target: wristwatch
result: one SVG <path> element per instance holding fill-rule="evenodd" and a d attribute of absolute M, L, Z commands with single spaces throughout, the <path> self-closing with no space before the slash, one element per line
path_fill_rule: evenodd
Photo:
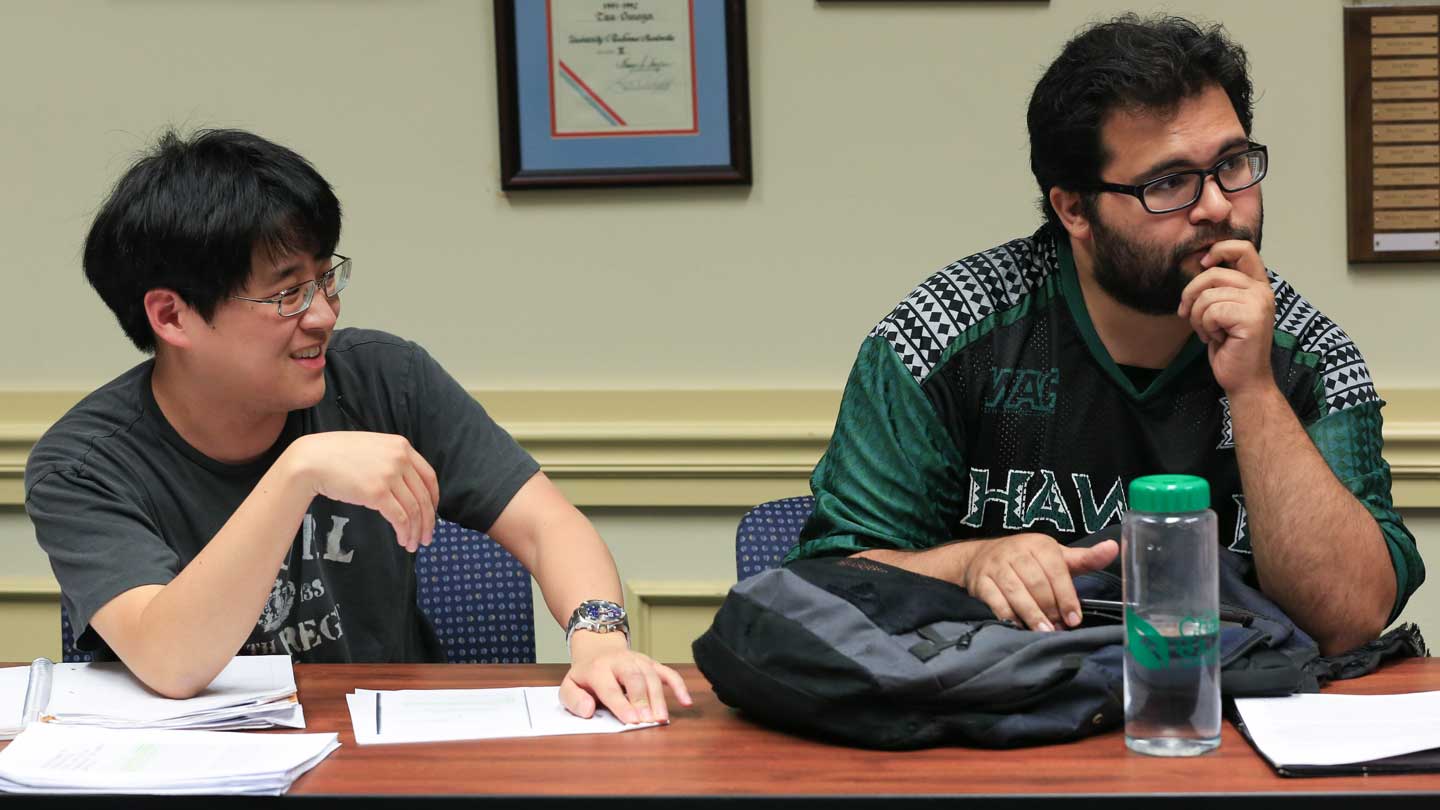
<path fill-rule="evenodd" d="M 627 615 L 623 606 L 608 600 L 592 599 L 580 603 L 569 619 L 566 629 L 566 641 L 568 649 L 573 633 L 578 630 L 587 630 L 599 633 L 621 632 L 625 635 L 628 647 L 629 638 L 628 634 L 629 630 Z"/>

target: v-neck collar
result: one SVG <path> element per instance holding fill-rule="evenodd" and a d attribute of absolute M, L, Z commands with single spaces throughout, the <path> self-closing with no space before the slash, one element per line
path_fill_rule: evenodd
<path fill-rule="evenodd" d="M 1144 402 L 1154 397 L 1184 371 L 1185 367 L 1203 353 L 1204 345 L 1193 333 L 1182 349 L 1160 374 L 1142 391 L 1137 390 L 1130 378 L 1118 367 L 1101 340 L 1088 312 L 1071 251 L 1064 237 L 1056 238 L 1057 255 L 1059 261 L 1062 292 L 1077 327 L 1094 359 L 1118 387 L 1135 401 Z"/>

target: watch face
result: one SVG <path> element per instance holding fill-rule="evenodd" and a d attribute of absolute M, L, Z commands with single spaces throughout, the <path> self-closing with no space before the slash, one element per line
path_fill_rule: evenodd
<path fill-rule="evenodd" d="M 590 620 L 605 623 L 620 622 L 625 616 L 624 608 L 613 602 L 602 600 L 593 600 L 585 603 L 580 607 L 581 615 Z"/>

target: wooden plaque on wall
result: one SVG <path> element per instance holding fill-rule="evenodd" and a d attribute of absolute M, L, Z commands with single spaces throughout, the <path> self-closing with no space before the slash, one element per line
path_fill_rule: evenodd
<path fill-rule="evenodd" d="M 1440 261 L 1440 6 L 1370 6 L 1344 8 L 1344 43 L 1346 96 L 1348 253 L 1350 262 Z"/>

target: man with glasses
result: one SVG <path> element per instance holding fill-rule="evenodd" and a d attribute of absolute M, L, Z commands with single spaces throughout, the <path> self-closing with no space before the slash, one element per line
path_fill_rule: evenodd
<path fill-rule="evenodd" d="M 818 504 L 791 558 L 853 553 L 961 584 L 1003 617 L 1043 631 L 1078 626 L 1082 615 L 1071 577 L 1109 565 L 1118 551 L 1114 540 L 1066 546 L 1120 520 L 1126 485 L 1137 476 L 1160 472 L 1198 474 L 1209 481 L 1225 553 L 1330 654 L 1373 639 L 1398 614 L 1425 574 L 1414 541 L 1391 503 L 1389 469 L 1381 456 L 1380 402 L 1357 348 L 1339 328 L 1265 267 L 1260 255 L 1267 148 L 1251 140 L 1252 92 L 1244 53 L 1218 26 L 1202 28 L 1182 18 L 1126 16 L 1090 27 L 1070 41 L 1037 84 L 1028 111 L 1032 167 L 1047 221 L 1034 235 L 957 261 L 922 283 L 866 338 L 851 374 L 830 446 L 811 480 Z"/>
<path fill-rule="evenodd" d="M 571 643 L 572 665 L 560 692 L 567 708 L 586 717 L 601 703 L 626 722 L 668 719 L 664 688 L 690 703 L 677 673 L 628 648 L 616 567 L 597 533 L 503 429 L 419 346 L 379 331 L 335 328 L 354 261 L 335 252 L 341 225 L 340 206 L 329 184 L 297 153 L 246 132 L 217 129 L 183 140 L 172 132 L 122 177 L 93 222 L 84 253 L 85 274 L 136 347 L 155 356 L 91 394 L 56 423 L 34 448 L 26 467 L 26 507 L 59 581 L 80 648 L 121 660 L 152 689 L 174 698 L 197 694 L 235 654 L 281 653 L 303 662 L 444 661 L 434 630 L 417 608 L 413 553 L 430 541 L 437 516 L 489 533 L 531 571 Z"/>

